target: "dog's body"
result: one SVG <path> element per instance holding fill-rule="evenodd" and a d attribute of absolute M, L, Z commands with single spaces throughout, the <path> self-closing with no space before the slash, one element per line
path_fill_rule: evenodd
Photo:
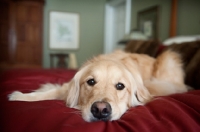
<path fill-rule="evenodd" d="M 184 81 L 184 73 L 182 67 L 182 63 L 179 54 L 171 51 L 167 51 L 161 54 L 157 59 L 141 54 L 136 54 L 126 53 L 119 51 L 111 54 L 105 55 L 100 55 L 92 59 L 84 64 L 76 74 L 73 79 L 69 82 L 62 85 L 50 84 L 41 85 L 43 86 L 34 92 L 26 94 L 17 91 L 9 95 L 9 100 L 34 101 L 45 100 L 58 99 L 66 101 L 67 106 L 79 109 L 81 110 L 83 118 L 88 122 L 102 120 L 117 120 L 125 113 L 127 109 L 133 106 L 142 105 L 151 100 L 155 96 L 162 96 L 177 93 L 187 92 L 186 84 L 185 86 Z"/>

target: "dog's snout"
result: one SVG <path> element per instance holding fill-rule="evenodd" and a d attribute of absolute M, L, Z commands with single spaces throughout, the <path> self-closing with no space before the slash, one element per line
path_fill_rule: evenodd
<path fill-rule="evenodd" d="M 91 112 L 95 118 L 99 119 L 97 120 L 101 120 L 105 121 L 109 120 L 109 116 L 111 115 L 112 110 L 110 104 L 106 102 L 94 102 L 91 108 Z"/>

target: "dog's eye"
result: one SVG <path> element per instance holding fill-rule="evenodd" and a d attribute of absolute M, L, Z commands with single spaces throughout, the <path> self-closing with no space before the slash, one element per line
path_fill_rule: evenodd
<path fill-rule="evenodd" d="M 123 90 L 125 88 L 124 84 L 120 83 L 117 83 L 115 87 L 116 87 L 117 90 Z"/>
<path fill-rule="evenodd" d="M 139 97 L 138 99 L 137 91 L 135 94 L 136 99 L 140 102 Z"/>
<path fill-rule="evenodd" d="M 87 84 L 91 86 L 94 86 L 96 83 L 97 82 L 93 79 L 91 79 L 87 81 Z"/>

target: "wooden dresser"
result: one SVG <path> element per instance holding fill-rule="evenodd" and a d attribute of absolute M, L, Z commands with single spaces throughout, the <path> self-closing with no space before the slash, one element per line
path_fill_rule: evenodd
<path fill-rule="evenodd" d="M 1 71 L 6 69 L 17 68 L 35 68 L 42 67 L 42 50 L 43 22 L 43 12 L 44 0 L 0 0 L 0 56 L 0 69 Z"/>

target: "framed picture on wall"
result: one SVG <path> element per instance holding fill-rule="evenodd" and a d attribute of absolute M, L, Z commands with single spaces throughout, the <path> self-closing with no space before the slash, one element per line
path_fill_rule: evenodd
<path fill-rule="evenodd" d="M 139 30 L 150 39 L 158 39 L 159 35 L 158 37 L 159 19 L 159 6 L 155 6 L 139 11 L 137 15 L 137 25 Z"/>
<path fill-rule="evenodd" d="M 49 40 L 49 45 L 50 49 L 59 50 L 75 50 L 79 48 L 79 14 L 75 13 L 64 12 L 56 11 L 50 11 L 49 16 L 50 20 L 50 24 L 49 35 L 50 33 Z"/>

